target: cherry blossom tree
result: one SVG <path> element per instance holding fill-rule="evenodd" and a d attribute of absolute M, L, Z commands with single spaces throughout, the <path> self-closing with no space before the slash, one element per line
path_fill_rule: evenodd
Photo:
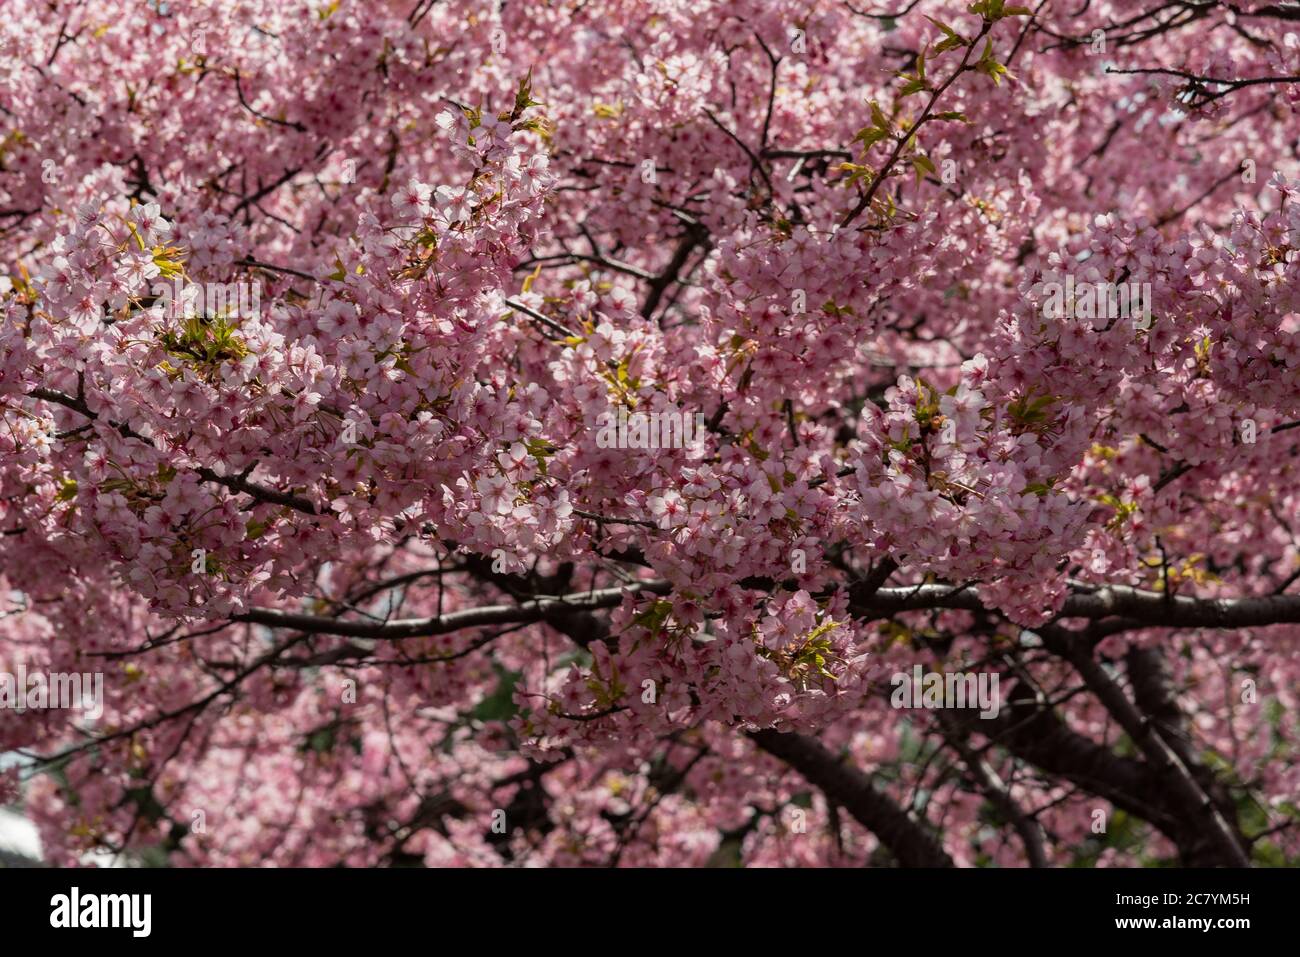
<path fill-rule="evenodd" d="M 21 802 L 53 863 L 74 864 L 93 851 L 176 865 L 1283 865 L 1299 859 L 1296 681 L 1300 674 L 1300 309 L 1299 8 L 1287 2 L 900 0 L 507 0 L 37 0 L 6 6 L 0 38 L 0 673 L 102 675 L 100 705 L 0 710 L 0 801 Z M 977 679 L 995 698 L 976 709 L 930 693 L 929 675 Z M 1091 290 L 1137 290 L 1120 314 Z"/>

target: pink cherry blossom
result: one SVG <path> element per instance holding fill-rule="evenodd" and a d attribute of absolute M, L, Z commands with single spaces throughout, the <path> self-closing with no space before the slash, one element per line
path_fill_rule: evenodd
<path fill-rule="evenodd" d="M 29 709 L 0 718 L 0 803 L 21 803 L 53 864 L 81 864 L 92 851 L 183 866 L 1018 866 L 1295 865 L 1300 859 L 1297 677 L 1300 673 L 1300 160 L 1300 58 L 1286 5 L 952 2 L 853 4 L 816 0 L 590 0 L 585 3 L 177 3 L 56 0 L 8 5 L 0 32 L 0 672 L 100 673 L 103 706 Z M 654 422 L 654 442 L 601 432 L 620 413 Z"/>

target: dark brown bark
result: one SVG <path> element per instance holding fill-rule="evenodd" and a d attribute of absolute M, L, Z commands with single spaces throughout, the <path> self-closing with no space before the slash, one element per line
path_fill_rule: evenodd
<path fill-rule="evenodd" d="M 815 738 L 767 729 L 748 733 L 749 737 L 760 748 L 789 765 L 875 835 L 904 867 L 953 867 L 953 862 L 927 827 L 912 817 L 891 798 L 878 789 L 872 779 L 858 768 L 840 760 Z"/>

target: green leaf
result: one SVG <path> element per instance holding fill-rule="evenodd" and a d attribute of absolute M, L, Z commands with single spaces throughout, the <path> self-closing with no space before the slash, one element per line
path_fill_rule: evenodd
<path fill-rule="evenodd" d="M 547 440 L 542 438 L 532 438 L 527 441 L 526 447 L 529 453 L 536 461 L 541 475 L 548 475 L 546 459 L 554 455 L 558 449 Z"/>
<path fill-rule="evenodd" d="M 854 138 L 853 142 L 863 142 L 863 153 L 870 150 L 872 146 L 889 136 L 887 132 L 877 128 L 863 127 Z"/>
<path fill-rule="evenodd" d="M 964 43 L 966 42 L 957 31 L 944 22 L 929 16 L 925 15 L 926 19 L 936 26 L 942 31 L 946 38 L 956 38 Z"/>
<path fill-rule="evenodd" d="M 850 163 L 842 163 L 837 166 L 837 171 L 849 174 L 845 183 L 851 186 L 857 183 L 862 182 L 869 183 L 874 177 L 874 170 L 866 166 Z"/>
<path fill-rule="evenodd" d="M 516 118 L 528 107 L 541 104 L 532 99 L 532 71 L 531 67 L 525 77 L 520 79 L 512 113 L 512 118 Z"/>
<path fill-rule="evenodd" d="M 657 636 L 666 621 L 673 611 L 673 604 L 670 600 L 660 599 L 653 601 L 648 609 L 635 616 L 634 623 L 646 629 L 651 636 Z"/>
<path fill-rule="evenodd" d="M 885 115 L 876 102 L 874 100 L 870 102 L 870 106 L 873 124 L 878 128 L 885 131 L 887 133 L 892 131 L 892 123 Z"/>
<path fill-rule="evenodd" d="M 899 71 L 898 76 L 909 81 L 900 91 L 899 96 L 907 96 L 930 89 L 925 73 L 925 67 L 926 51 L 924 50 L 918 54 L 915 75 Z"/>
<path fill-rule="evenodd" d="M 986 46 L 975 68 L 979 72 L 991 78 L 996 85 L 1000 85 L 1002 76 L 1006 76 L 1010 79 L 1014 79 L 1014 75 L 1009 72 L 1005 66 L 996 61 L 992 52 L 992 39 L 986 40 Z"/>
<path fill-rule="evenodd" d="M 932 161 L 923 155 L 918 153 L 912 156 L 910 160 L 916 175 L 916 181 L 918 185 L 924 177 L 925 173 L 936 174 L 936 169 Z"/>

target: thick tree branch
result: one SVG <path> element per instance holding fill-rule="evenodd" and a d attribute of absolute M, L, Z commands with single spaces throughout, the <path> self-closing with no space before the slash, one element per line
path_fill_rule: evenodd
<path fill-rule="evenodd" d="M 1300 622 L 1300 596 L 1290 595 L 1254 596 L 1231 598 L 1197 598 L 1189 596 L 1173 596 L 1122 585 L 1106 585 L 1087 591 L 1077 591 L 1067 598 L 1058 617 L 1096 619 L 1118 616 L 1147 627 L 1185 627 L 1230 628 Z M 851 608 L 859 617 L 877 617 L 905 611 L 942 608 L 987 611 L 975 591 L 967 587 L 932 584 L 907 587 L 882 588 L 869 598 L 851 597 Z M 1074 584 L 1075 589 L 1092 588 L 1081 584 Z"/>
<path fill-rule="evenodd" d="M 760 748 L 789 765 L 872 832 L 889 851 L 906 867 L 954 867 L 953 862 L 935 837 L 892 799 L 878 789 L 870 777 L 857 768 L 841 761 L 816 739 L 799 734 L 778 732 L 769 729 L 749 732 L 749 737 Z"/>
<path fill-rule="evenodd" d="M 393 620 L 389 622 L 346 620 L 324 616 L 300 614 L 273 609 L 256 608 L 233 617 L 234 621 L 258 624 L 273 628 L 287 628 L 310 634 L 323 634 L 379 640 L 397 640 L 441 634 L 468 628 L 511 623 L 534 622 L 573 617 L 592 610 L 616 607 L 629 594 L 668 594 L 670 584 L 662 579 L 597 590 L 573 593 L 561 596 L 541 596 L 519 604 L 486 606 L 461 610 L 427 618 Z"/>
<path fill-rule="evenodd" d="M 1134 742 L 1167 785 L 1173 802 L 1187 819 L 1200 825 L 1201 844 L 1194 849 L 1192 863 L 1247 867 L 1250 860 L 1243 841 L 1177 753 L 1157 730 L 1156 724 L 1140 711 L 1094 657 L 1092 649 L 1078 642 L 1069 641 L 1054 629 L 1044 629 L 1044 639 L 1049 649 L 1070 661 L 1096 696 Z"/>

